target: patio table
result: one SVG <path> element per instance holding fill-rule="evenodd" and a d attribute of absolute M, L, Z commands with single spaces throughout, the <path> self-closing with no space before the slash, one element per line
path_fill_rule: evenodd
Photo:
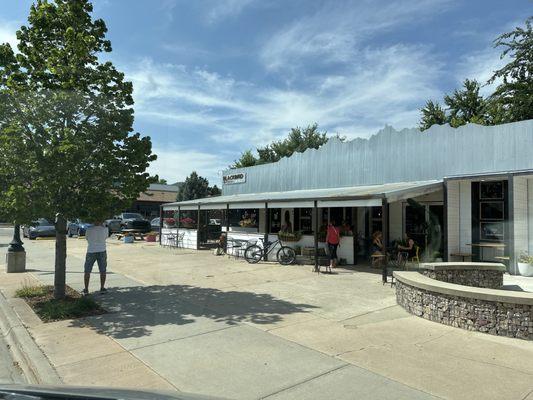
<path fill-rule="evenodd" d="M 467 246 L 476 247 L 480 248 L 481 256 L 482 257 L 480 257 L 483 262 L 484 259 L 484 249 L 488 248 L 497 249 L 501 249 L 501 250 L 505 249 L 505 244 L 501 243 L 493 243 L 482 242 L 478 243 L 472 243 L 466 244 Z"/>

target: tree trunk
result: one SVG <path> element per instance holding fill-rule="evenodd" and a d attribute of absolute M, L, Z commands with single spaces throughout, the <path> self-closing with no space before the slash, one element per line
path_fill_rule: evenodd
<path fill-rule="evenodd" d="M 57 213 L 55 222 L 56 238 L 55 266 L 54 285 L 54 299 L 61 299 L 65 297 L 66 271 L 66 240 L 67 222 L 63 215 Z"/>

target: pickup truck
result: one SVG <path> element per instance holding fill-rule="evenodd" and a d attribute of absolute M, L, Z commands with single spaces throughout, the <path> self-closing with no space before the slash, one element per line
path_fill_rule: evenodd
<path fill-rule="evenodd" d="M 144 219 L 141 214 L 135 213 L 131 213 L 125 212 L 113 217 L 112 219 L 109 219 L 104 222 L 104 226 L 108 227 L 110 233 L 120 232 L 124 229 L 138 229 L 141 233 L 146 233 L 152 231 L 150 221 Z"/>

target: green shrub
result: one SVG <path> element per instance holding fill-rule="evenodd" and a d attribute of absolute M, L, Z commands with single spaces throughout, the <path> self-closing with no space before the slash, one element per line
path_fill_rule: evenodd
<path fill-rule="evenodd" d="M 529 264 L 533 264 L 533 256 L 530 255 L 526 252 L 522 252 L 519 257 L 518 262 L 523 263 Z"/>
<path fill-rule="evenodd" d="M 23 285 L 22 289 L 18 289 L 15 293 L 16 297 L 26 298 L 30 298 L 46 296 L 50 291 L 50 286 L 29 286 Z"/>
<path fill-rule="evenodd" d="M 53 299 L 36 305 L 36 311 L 40 318 L 44 321 L 59 320 L 77 318 L 87 315 L 96 310 L 100 310 L 100 306 L 90 297 L 82 297 L 77 299 L 57 300 Z"/>

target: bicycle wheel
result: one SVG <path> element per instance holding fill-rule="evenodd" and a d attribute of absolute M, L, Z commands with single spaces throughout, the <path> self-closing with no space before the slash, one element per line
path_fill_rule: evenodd
<path fill-rule="evenodd" d="M 244 257 L 248 263 L 253 263 L 253 264 L 257 263 L 262 259 L 263 255 L 263 249 L 257 245 L 251 245 L 245 249 Z"/>
<path fill-rule="evenodd" d="M 278 250 L 277 255 L 277 260 L 280 264 L 285 265 L 289 265 L 294 263 L 296 259 L 296 255 L 295 251 L 291 248 L 287 246 L 283 246 Z"/>

